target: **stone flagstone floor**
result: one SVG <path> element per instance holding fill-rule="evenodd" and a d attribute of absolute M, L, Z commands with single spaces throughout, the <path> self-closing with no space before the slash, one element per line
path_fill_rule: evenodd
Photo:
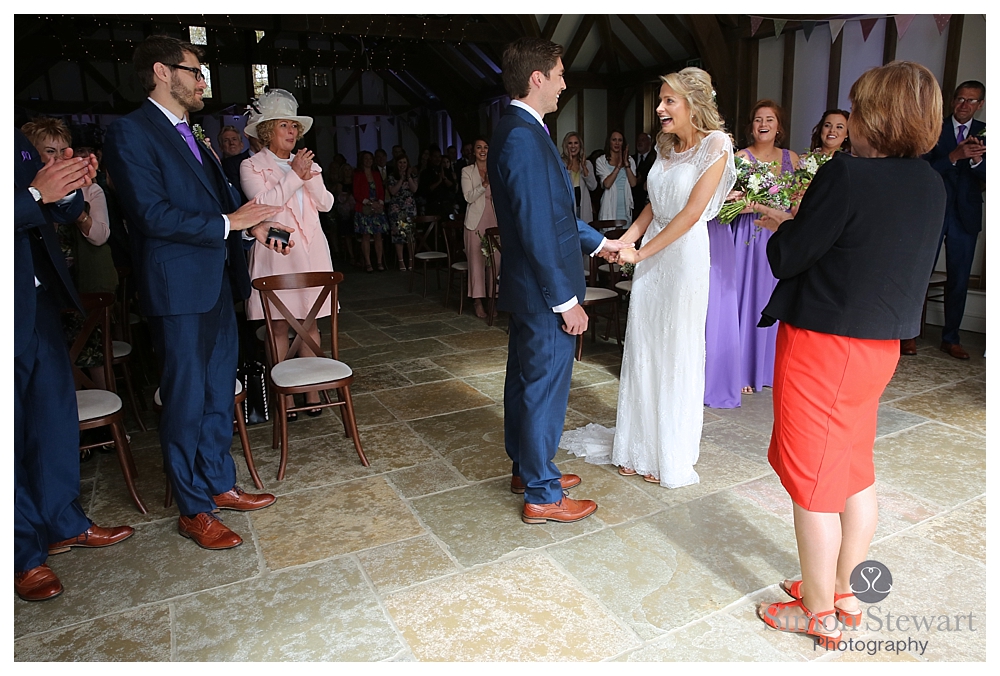
<path fill-rule="evenodd" d="M 558 466 L 584 478 L 571 495 L 598 501 L 597 514 L 576 524 L 529 526 L 519 520 L 520 497 L 508 492 L 510 464 L 503 450 L 502 396 L 507 334 L 466 313 L 442 305 L 443 292 L 407 293 L 406 276 L 393 272 L 365 275 L 351 271 L 341 290 L 341 358 L 356 370 L 354 392 L 361 437 L 372 467 L 363 468 L 332 412 L 293 423 L 287 477 L 278 483 L 268 424 L 249 428 L 255 456 L 266 489 L 280 496 L 275 505 L 261 512 L 220 514 L 246 541 L 237 549 L 209 553 L 176 534 L 177 510 L 163 508 L 162 466 L 156 432 L 131 432 L 141 491 L 151 511 L 143 517 L 130 504 L 114 456 L 100 454 L 82 466 L 81 503 L 96 523 L 136 525 L 137 535 L 114 548 L 68 552 L 48 560 L 67 588 L 61 597 L 41 604 L 14 600 L 14 660 L 226 661 L 231 660 L 628 660 L 909 661 L 986 660 L 986 431 L 984 335 L 964 336 L 972 360 L 960 363 L 937 350 L 931 326 L 915 357 L 903 358 L 882 402 L 876 447 L 880 524 L 869 556 L 886 564 L 893 574 L 893 593 L 870 609 L 868 626 L 848 635 L 858 640 L 927 641 L 923 651 L 910 642 L 901 652 L 819 654 L 808 639 L 769 631 L 752 613 L 756 601 L 785 599 L 776 583 L 799 574 L 789 499 L 765 461 L 772 416 L 770 390 L 745 397 L 739 410 L 706 410 L 697 485 L 670 491 L 560 453 Z M 593 422 L 614 425 L 620 356 L 614 344 L 587 339 L 583 362 L 575 364 L 566 428 Z M 973 630 L 938 631 L 938 617 L 971 614 Z M 935 617 L 932 631 L 894 625 L 899 616 Z M 241 486 L 253 489 L 237 442 L 233 448 Z"/>

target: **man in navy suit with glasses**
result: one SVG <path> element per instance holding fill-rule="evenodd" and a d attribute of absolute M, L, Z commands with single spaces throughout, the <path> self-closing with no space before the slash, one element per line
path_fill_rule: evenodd
<path fill-rule="evenodd" d="M 188 113 L 202 110 L 205 84 L 200 65 L 201 48 L 167 36 L 151 36 L 138 46 L 134 55 L 135 73 L 149 97 L 138 110 L 112 123 L 106 136 L 104 158 L 128 218 L 141 307 L 148 320 L 162 369 L 160 392 L 163 406 L 159 430 L 164 466 L 180 511 L 178 532 L 206 549 L 226 549 L 240 545 L 243 539 L 214 516 L 218 509 L 245 511 L 260 509 L 274 503 L 274 495 L 245 493 L 236 483 L 235 465 L 230 454 L 238 351 L 234 298 L 246 299 L 251 291 L 241 232 L 245 230 L 264 243 L 270 223 L 264 223 L 281 208 L 251 203 L 242 206 L 214 153 L 193 135 Z"/>
<path fill-rule="evenodd" d="M 946 280 L 944 302 L 945 317 L 940 349 L 957 359 L 970 359 L 960 342 L 959 329 L 964 315 L 969 281 L 979 233 L 982 227 L 983 200 L 982 193 L 986 175 L 986 153 L 985 124 L 972 118 L 985 102 L 985 84 L 971 79 L 959 85 L 952 100 L 953 114 L 944 120 L 938 144 L 924 157 L 942 175 L 948 195 L 942 234 L 946 257 Z M 915 340 L 902 341 L 901 350 L 902 354 L 916 354 Z"/>

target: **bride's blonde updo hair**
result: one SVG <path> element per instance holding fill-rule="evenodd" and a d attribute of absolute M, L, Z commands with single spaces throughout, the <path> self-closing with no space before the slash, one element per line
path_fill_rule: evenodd
<path fill-rule="evenodd" d="M 687 67 L 680 71 L 663 76 L 659 78 L 687 102 L 692 115 L 691 122 L 696 129 L 706 134 L 711 131 L 724 131 L 724 122 L 717 108 L 710 74 L 697 67 Z M 657 147 L 659 155 L 663 157 L 678 144 L 679 140 L 675 134 L 660 132 L 657 136 Z"/>

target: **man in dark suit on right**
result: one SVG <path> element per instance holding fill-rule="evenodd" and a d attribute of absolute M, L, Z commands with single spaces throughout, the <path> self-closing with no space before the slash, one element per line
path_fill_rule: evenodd
<path fill-rule="evenodd" d="M 983 208 L 982 187 L 986 179 L 985 137 L 978 136 L 985 130 L 985 124 L 972 118 L 985 102 L 985 84 L 971 80 L 958 85 L 953 98 L 953 115 L 944 120 L 941 135 L 935 148 L 924 157 L 943 177 L 947 192 L 947 201 L 942 236 L 946 252 L 946 281 L 944 301 L 945 318 L 940 349 L 958 359 L 968 359 L 969 355 L 960 344 L 959 328 L 964 315 L 970 274 L 981 225 Z M 902 341 L 901 350 L 902 354 L 916 354 L 915 341 Z"/>
<path fill-rule="evenodd" d="M 636 136 L 636 152 L 631 156 L 636 165 L 636 184 L 632 189 L 634 206 L 632 211 L 633 215 L 638 215 L 642 210 L 648 201 L 648 194 L 646 184 L 648 174 L 654 163 L 656 155 L 652 148 L 652 138 L 648 133 L 642 132 Z"/>
<path fill-rule="evenodd" d="M 501 309 L 510 313 L 508 357 L 504 393 L 505 448 L 512 461 L 511 492 L 525 494 L 521 520 L 529 524 L 574 522 L 591 515 L 598 507 L 593 501 L 566 498 L 563 491 L 581 483 L 578 475 L 563 475 L 553 461 L 565 420 L 576 336 L 586 332 L 588 317 L 581 304 L 586 290 L 581 251 L 610 257 L 624 246 L 620 241 L 609 241 L 575 216 L 573 188 L 564 164 L 545 127 L 542 115 L 557 111 L 559 94 L 564 90 L 562 47 L 542 38 L 522 38 L 507 46 L 503 56 L 503 83 L 512 100 L 495 130 L 487 165 L 503 250 Z"/>

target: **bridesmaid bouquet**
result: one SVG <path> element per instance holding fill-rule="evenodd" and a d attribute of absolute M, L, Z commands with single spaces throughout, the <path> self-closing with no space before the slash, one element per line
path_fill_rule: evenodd
<path fill-rule="evenodd" d="M 752 162 L 734 154 L 737 177 L 733 190 L 743 194 L 739 199 L 724 203 L 717 216 L 718 220 L 724 224 L 730 224 L 750 203 L 758 203 L 778 209 L 785 210 L 791 207 L 794 183 L 792 174 L 787 173 L 777 176 L 770 170 L 778 163 Z"/>
<path fill-rule="evenodd" d="M 792 192 L 792 203 L 796 204 L 800 202 L 806 190 L 821 166 L 831 159 L 833 155 L 829 155 L 816 151 L 808 151 L 800 155 L 798 166 L 791 175 L 789 183 L 791 184 Z"/>

